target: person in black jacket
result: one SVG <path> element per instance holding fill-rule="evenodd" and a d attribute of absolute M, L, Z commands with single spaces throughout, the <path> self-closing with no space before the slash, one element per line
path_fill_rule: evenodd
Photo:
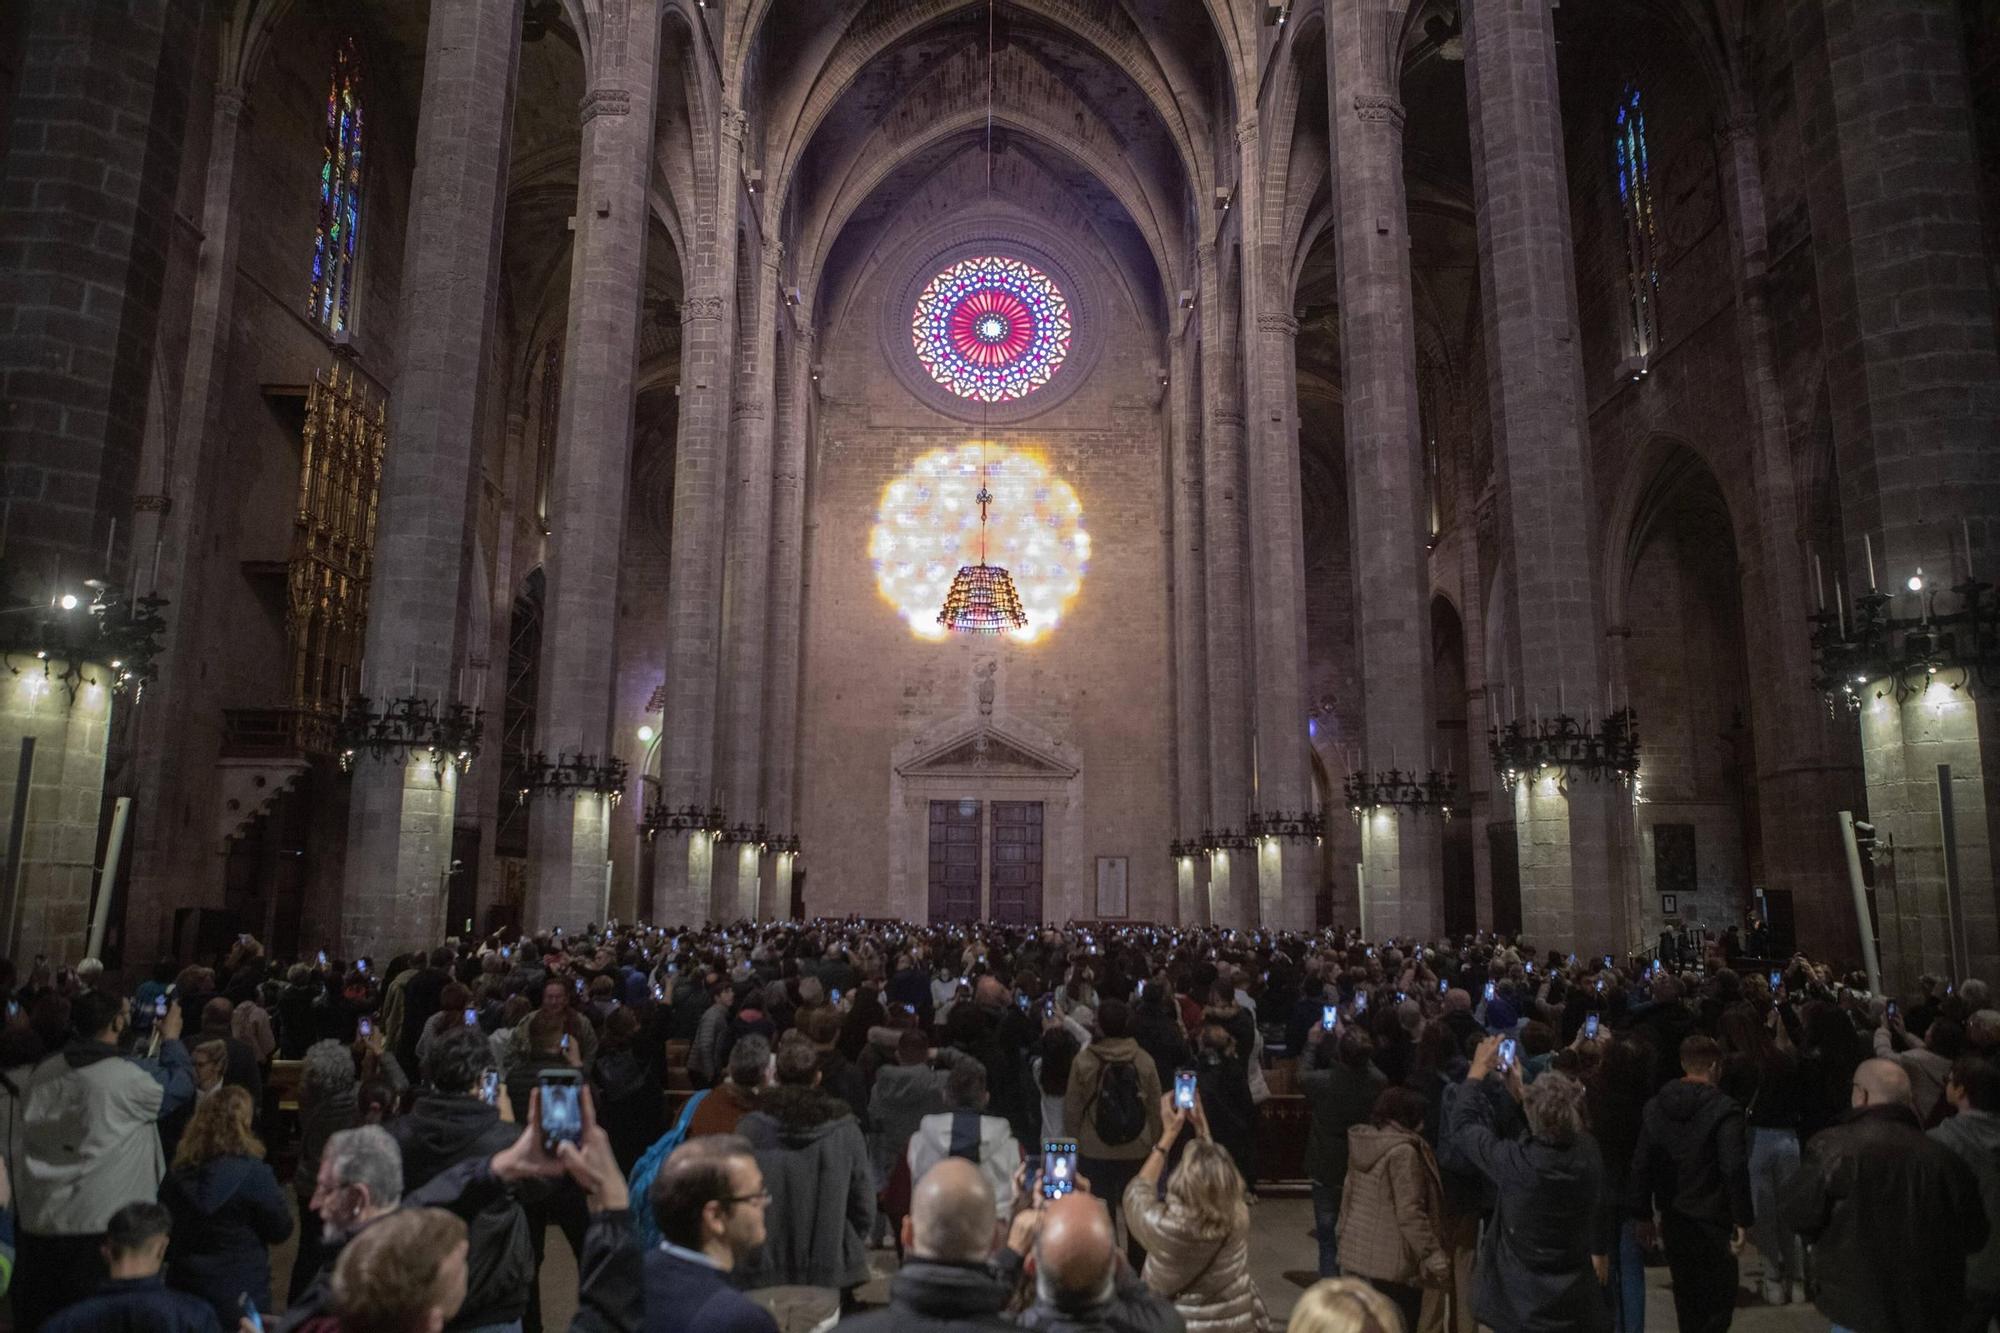
<path fill-rule="evenodd" d="M 1814 1303 L 1837 1327 L 1871 1333 L 1927 1333 L 1958 1328 L 1964 1297 L 1966 1259 L 1982 1247 L 1989 1232 L 1976 1178 L 1955 1153 L 1926 1136 L 1912 1106 L 1908 1074 L 1894 1060 L 1872 1059 L 1859 1064 L 1852 1079 L 1851 1109 L 1842 1122 L 1815 1135 L 1806 1145 L 1801 1167 L 1781 1196 L 1781 1218 L 1813 1247 Z"/>
<path fill-rule="evenodd" d="M 1684 1039 L 1678 1054 L 1683 1077 L 1666 1085 L 1646 1104 L 1627 1186 L 1626 1206 L 1639 1221 L 1641 1241 L 1651 1243 L 1655 1208 L 1672 1278 L 1677 1321 L 1682 1333 L 1723 1333 L 1732 1323 L 1738 1274 L 1737 1258 L 1753 1220 L 1745 1121 L 1742 1107 L 1718 1087 L 1722 1050 L 1712 1038 L 1700 1035 Z"/>
<path fill-rule="evenodd" d="M 490 1044 L 477 1029 L 459 1026 L 431 1043 L 423 1070 L 426 1087 L 409 1113 L 386 1125 L 402 1152 L 404 1192 L 412 1196 L 446 1171 L 468 1161 L 482 1161 L 516 1141 L 515 1128 L 501 1121 L 497 1109 L 476 1095 L 474 1088 L 491 1062 Z M 470 1230 L 470 1293 L 452 1327 L 470 1329 L 523 1319 L 535 1294 L 533 1280 L 538 1268 L 526 1214 L 512 1191 L 496 1190 L 478 1197 L 476 1207 L 460 1214 Z"/>
<path fill-rule="evenodd" d="M 583 1189 L 590 1220 L 578 1269 L 578 1311 L 568 1326 L 570 1333 L 635 1333 L 643 1317 L 643 1261 L 633 1235 L 626 1182 L 603 1131 L 597 1124 L 588 1090 L 580 1094 L 583 1126 L 580 1146 L 563 1142 L 552 1157 L 543 1146 L 538 1092 L 531 1097 L 529 1123 L 517 1140 L 490 1158 L 462 1161 L 405 1201 L 405 1209 L 370 1226 L 348 1244 L 333 1275 L 334 1310 L 346 1321 L 365 1322 L 371 1327 L 467 1327 L 463 1301 L 480 1297 L 470 1244 L 458 1224 L 481 1194 L 508 1193 L 539 1183 L 551 1186 L 567 1177 Z"/>
<path fill-rule="evenodd" d="M 167 1287 L 160 1271 L 170 1241 L 171 1217 L 157 1202 L 141 1201 L 125 1205 L 110 1218 L 102 1248 L 110 1277 L 92 1295 L 63 1309 L 41 1325 L 42 1333 L 219 1333 L 220 1326 L 207 1302 Z"/>
<path fill-rule="evenodd" d="M 1189 1044 L 1175 1005 L 1171 986 L 1162 976 L 1143 983 L 1139 1003 L 1135 1006 L 1133 1035 L 1142 1050 L 1152 1057 L 1156 1069 L 1164 1084 L 1177 1070 L 1191 1066 Z"/>
<path fill-rule="evenodd" d="M 1348 1169 L 1348 1130 L 1368 1121 L 1376 1099 L 1388 1083 L 1372 1060 L 1375 1045 L 1365 1032 L 1346 1024 L 1331 1031 L 1316 1023 L 1308 1032 L 1306 1052 L 1297 1072 L 1297 1083 L 1309 1106 L 1310 1118 L 1305 1160 L 1311 1185 L 1318 1250 L 1318 1273 L 1322 1278 L 1338 1276 L 1337 1226 L 1341 1196 Z"/>
<path fill-rule="evenodd" d="M 1006 1330 L 1015 1327 L 1000 1314 L 1012 1294 L 1012 1284 L 1001 1279 L 987 1261 L 993 1249 L 995 1197 L 991 1186 L 974 1162 L 948 1157 L 927 1171 L 913 1189 L 910 1211 L 902 1221 L 902 1245 L 906 1258 L 890 1285 L 890 1307 L 843 1321 L 840 1327 L 859 1333 L 971 1333 L 982 1330 Z"/>
<path fill-rule="evenodd" d="M 170 1286 L 208 1301 L 223 1326 L 233 1326 L 238 1316 L 238 1296 L 247 1296 L 260 1310 L 270 1308 L 270 1247 L 289 1238 L 293 1227 L 290 1207 L 252 1132 L 250 1098 L 241 1088 L 223 1086 L 200 1104 L 180 1142 L 172 1171 L 160 1182 L 159 1199 L 173 1217 L 173 1235 L 168 1254 Z"/>

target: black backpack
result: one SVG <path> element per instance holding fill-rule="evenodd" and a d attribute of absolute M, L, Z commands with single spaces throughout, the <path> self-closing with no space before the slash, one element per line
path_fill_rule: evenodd
<path fill-rule="evenodd" d="M 1092 1103 L 1090 1120 L 1099 1140 L 1108 1148 L 1133 1142 L 1145 1131 L 1146 1116 L 1140 1093 L 1140 1082 L 1133 1060 L 1105 1062 Z"/>

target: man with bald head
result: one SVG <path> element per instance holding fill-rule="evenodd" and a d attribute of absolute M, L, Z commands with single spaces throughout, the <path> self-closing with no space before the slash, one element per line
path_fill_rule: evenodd
<path fill-rule="evenodd" d="M 1024 1228 L 1017 1224 L 1000 1262 L 1003 1274 L 1009 1270 L 1009 1260 L 1021 1261 L 1012 1246 L 1033 1242 L 1029 1267 L 1035 1280 L 1036 1302 L 1015 1316 L 1017 1326 L 1059 1333 L 1185 1333 L 1185 1322 L 1172 1303 L 1151 1290 L 1120 1258 L 1111 1217 L 1097 1196 L 1079 1192 L 1042 1205 L 1038 1227 Z"/>
<path fill-rule="evenodd" d="M 843 1321 L 839 1327 L 865 1333 L 901 1333 L 905 1330 L 939 1333 L 955 1330 L 1004 1330 L 1014 1326 L 1000 1315 L 1012 1292 L 1012 1283 L 1003 1279 L 990 1261 L 996 1241 L 994 1192 L 976 1163 L 948 1156 L 924 1173 L 912 1189 L 910 1210 L 902 1222 L 902 1244 L 906 1258 L 890 1285 L 890 1307 Z"/>
<path fill-rule="evenodd" d="M 1871 1059 L 1858 1065 L 1851 1082 L 1851 1108 L 1842 1122 L 1810 1139 L 1800 1167 L 1781 1197 L 1781 1220 L 1812 1244 L 1818 1280 L 1815 1303 L 1837 1329 L 1860 1333 L 1923 1333 L 1960 1328 L 1967 1257 L 1983 1246 L 1989 1229 L 1975 1176 L 1953 1152 L 1926 1136 L 1914 1109 L 1909 1075 L 1895 1060 Z"/>

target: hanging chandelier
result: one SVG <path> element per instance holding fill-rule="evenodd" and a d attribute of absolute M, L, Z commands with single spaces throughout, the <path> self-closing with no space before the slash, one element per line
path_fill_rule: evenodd
<path fill-rule="evenodd" d="M 998 634 L 1027 627 L 1028 620 L 1009 570 L 986 563 L 988 511 L 993 498 L 987 486 L 986 440 L 986 404 L 981 401 L 982 429 L 979 490 L 975 497 L 980 509 L 980 558 L 978 564 L 962 566 L 956 574 L 936 621 L 947 630 L 976 634 Z M 993 70 L 993 4 L 989 1 L 988 94 L 986 145 L 988 190 L 991 194 L 992 160 Z"/>

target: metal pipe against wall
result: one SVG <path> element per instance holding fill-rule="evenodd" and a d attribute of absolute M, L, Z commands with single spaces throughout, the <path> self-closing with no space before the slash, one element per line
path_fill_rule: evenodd
<path fill-rule="evenodd" d="M 112 898 L 122 853 L 122 847 L 133 798 L 122 796 L 115 799 L 113 815 L 93 913 L 86 957 L 101 958 Z"/>
<path fill-rule="evenodd" d="M 26 736 L 20 741 L 20 756 L 14 802 L 8 839 L 4 881 L 0 881 L 0 893 L 4 893 L 6 906 L 0 924 L 4 924 L 7 955 L 13 957 L 19 954 L 19 924 L 21 905 L 20 882 L 23 865 L 23 852 L 33 776 L 36 737 Z"/>
<path fill-rule="evenodd" d="M 1852 811 L 1842 810 L 1837 813 L 1846 856 L 1848 872 L 1865 965 L 1872 993 L 1881 993 L 1882 987 L 1879 959 L 1869 912 Z"/>

